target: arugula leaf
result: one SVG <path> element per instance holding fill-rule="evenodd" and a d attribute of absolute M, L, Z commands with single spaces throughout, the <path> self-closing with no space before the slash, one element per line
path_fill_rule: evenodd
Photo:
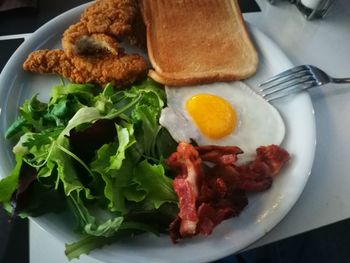
<path fill-rule="evenodd" d="M 124 218 L 122 217 L 115 217 L 117 218 L 110 219 L 101 224 L 98 225 L 94 224 L 87 224 L 84 229 L 84 231 L 88 234 L 96 236 L 101 236 L 108 237 L 112 236 L 119 230 L 120 226 L 122 223 Z"/>
<path fill-rule="evenodd" d="M 80 240 L 76 242 L 70 244 L 66 244 L 65 247 L 65 253 L 68 259 L 70 260 L 81 257 L 79 256 L 83 254 L 88 254 L 93 250 L 97 248 L 101 248 L 106 245 L 111 244 L 117 241 L 118 241 L 124 237 L 130 236 L 130 232 L 126 231 L 119 231 L 117 234 L 111 237 L 97 236 L 86 236 Z"/>
<path fill-rule="evenodd" d="M 43 103 L 37 99 L 38 94 L 36 94 L 26 101 L 20 109 L 18 118 L 7 130 L 5 134 L 5 138 L 10 138 L 19 133 L 29 130 L 34 132 L 43 130 L 49 127 L 61 126 L 65 126 L 68 121 L 74 114 L 77 110 L 83 107 L 90 106 L 93 104 L 95 96 L 99 90 L 97 87 L 91 84 L 69 84 L 66 86 L 58 85 L 53 88 L 52 94 L 49 103 Z"/>
<path fill-rule="evenodd" d="M 26 130 L 44 130 L 43 121 L 43 117 L 46 112 L 46 108 L 47 104 L 40 102 L 37 98 L 38 94 L 36 94 L 25 102 L 19 110 L 20 114 L 15 122 L 9 127 L 5 133 L 5 138 L 10 138 L 19 133 Z"/>
<path fill-rule="evenodd" d="M 21 136 L 19 141 L 12 150 L 15 154 L 23 156 L 24 161 L 33 167 L 38 168 L 43 167 L 49 159 L 51 155 L 55 140 L 56 140 L 62 129 L 48 129 L 41 132 L 35 133 L 27 133 Z"/>
<path fill-rule="evenodd" d="M 16 121 L 11 124 L 10 127 L 6 130 L 5 134 L 5 138 L 8 139 L 21 132 L 23 127 L 25 127 L 25 126 L 27 123 L 26 119 L 22 116 L 19 116 Z"/>
<path fill-rule="evenodd" d="M 74 193 L 69 196 L 69 204 L 71 208 L 77 219 L 78 225 L 78 229 L 83 233 L 95 236 L 100 236 L 109 237 L 114 235 L 118 230 L 124 219 L 123 217 L 105 210 L 100 209 L 96 207 L 88 208 L 88 207 L 78 193 Z"/>
<path fill-rule="evenodd" d="M 65 254 L 69 260 L 75 259 L 79 259 L 80 255 L 84 254 L 88 254 L 92 251 L 98 248 L 101 248 L 105 246 L 116 242 L 120 242 L 124 239 L 143 232 L 153 232 L 158 235 L 158 232 L 154 232 L 154 229 L 149 227 L 148 225 L 136 222 L 127 222 L 122 224 L 118 232 L 114 235 L 109 237 L 101 236 L 91 236 L 87 235 L 82 238 L 76 242 L 71 243 L 65 245 Z"/>

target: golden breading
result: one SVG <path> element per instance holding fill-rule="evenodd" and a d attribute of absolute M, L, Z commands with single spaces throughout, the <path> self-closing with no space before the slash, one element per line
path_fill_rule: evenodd
<path fill-rule="evenodd" d="M 98 0 L 88 7 L 86 9 L 83 13 L 80 20 L 85 23 L 90 33 L 103 33 L 112 35 L 118 38 L 122 38 L 132 33 L 132 25 L 138 11 L 137 2 L 134 0 Z"/>
<path fill-rule="evenodd" d="M 141 77 L 145 77 L 148 71 L 148 67 L 146 62 L 143 57 L 135 54 L 128 54 L 120 56 L 107 55 L 102 58 L 98 57 L 75 56 L 72 59 L 73 64 L 77 67 L 79 71 L 83 72 L 94 78 L 94 81 L 102 86 L 107 83 L 110 82 L 114 83 L 117 86 L 121 86 L 131 84 L 137 79 Z"/>
<path fill-rule="evenodd" d="M 29 71 L 37 73 L 48 73 L 57 74 L 62 76 L 68 79 L 73 82 L 78 83 L 90 82 L 91 80 L 86 79 L 86 78 L 73 64 L 66 55 L 63 50 L 56 49 L 50 50 L 47 49 L 43 50 L 37 50 L 29 54 L 28 58 L 26 60 L 23 64 L 23 69 Z"/>
<path fill-rule="evenodd" d="M 81 55 L 85 55 L 103 53 L 110 53 L 114 55 L 118 55 L 118 41 L 114 38 L 108 35 L 101 33 L 96 33 L 90 34 L 85 24 L 81 22 L 72 25 L 64 32 L 61 43 L 63 48 L 65 52 L 68 56 Z"/>
<path fill-rule="evenodd" d="M 121 55 L 117 56 L 113 55 L 108 55 L 101 57 L 92 57 L 80 56 L 68 57 L 63 50 L 56 49 L 54 50 L 38 50 L 31 53 L 26 60 L 23 65 L 24 70 L 39 73 L 47 73 L 58 74 L 66 78 L 75 83 L 94 83 L 99 85 L 102 87 L 109 82 L 111 82 L 117 86 L 121 86 L 130 84 L 136 80 L 137 78 L 145 76 L 147 72 L 147 65 L 143 57 L 136 55 Z"/>

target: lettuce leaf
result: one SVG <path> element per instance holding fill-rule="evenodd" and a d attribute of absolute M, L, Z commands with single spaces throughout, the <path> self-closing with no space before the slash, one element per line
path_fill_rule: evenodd
<path fill-rule="evenodd" d="M 12 171 L 10 175 L 0 180 L 0 203 L 2 203 L 5 210 L 12 214 L 13 211 L 13 207 L 11 204 L 11 200 L 14 193 L 17 189 L 18 181 L 22 164 L 23 159 L 19 156 L 16 156 L 16 165 Z"/>
<path fill-rule="evenodd" d="M 165 176 L 164 167 L 161 165 L 153 165 L 144 160 L 138 164 L 138 165 L 134 170 L 134 177 L 133 181 L 138 184 L 137 189 L 142 190 L 146 192 L 146 201 L 149 205 L 151 209 L 157 209 L 166 202 L 177 202 L 177 197 L 173 189 L 172 185 L 172 181 L 169 177 Z"/>

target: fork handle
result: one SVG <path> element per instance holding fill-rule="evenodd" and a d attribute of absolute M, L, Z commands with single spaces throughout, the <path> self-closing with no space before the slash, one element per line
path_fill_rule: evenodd
<path fill-rule="evenodd" d="M 350 78 L 332 78 L 332 82 L 334 83 L 341 84 L 350 83 Z"/>

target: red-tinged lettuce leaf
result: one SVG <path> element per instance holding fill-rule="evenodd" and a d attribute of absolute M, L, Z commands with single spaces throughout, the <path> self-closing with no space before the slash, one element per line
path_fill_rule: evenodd
<path fill-rule="evenodd" d="M 21 210 L 27 206 L 27 202 L 29 198 L 24 197 L 27 195 L 27 190 L 33 182 L 37 180 L 37 173 L 36 169 L 23 162 L 20 171 L 16 194 L 15 196 L 16 202 L 16 210 Z"/>
<path fill-rule="evenodd" d="M 171 136 L 167 129 L 163 128 L 161 128 L 157 136 L 156 140 L 155 144 L 156 143 L 155 147 L 156 149 L 156 153 L 160 161 L 170 156 L 172 154 L 171 153 L 175 152 L 178 144 Z"/>
<path fill-rule="evenodd" d="M 55 212 L 62 211 L 65 207 L 66 203 L 63 195 L 51 187 L 46 187 L 37 181 L 37 171 L 35 169 L 24 162 L 21 157 L 17 156 L 17 162 L 15 168 L 9 176 L 0 181 L 0 201 L 4 207 L 9 213 L 18 214 L 22 217 L 26 217 L 27 215 L 34 216 L 38 216 L 50 212 Z"/>
<path fill-rule="evenodd" d="M 85 187 L 80 179 L 74 164 L 75 160 L 79 162 L 86 168 L 83 175 L 79 175 L 82 176 L 93 177 L 93 175 L 89 168 L 85 166 L 83 162 L 76 156 L 69 151 L 69 142 L 68 138 L 64 137 L 60 139 L 60 143 L 55 145 L 52 150 L 49 160 L 53 162 L 57 165 L 57 176 L 60 181 L 63 185 L 65 195 L 69 196 L 72 192 L 76 191 L 78 192 L 83 191 L 86 197 L 90 199 L 95 198 L 91 194 L 90 188 Z"/>
<path fill-rule="evenodd" d="M 77 156 L 70 150 L 70 145 L 69 141 L 68 136 L 71 130 L 80 125 L 86 123 L 91 123 L 101 118 L 101 114 L 96 108 L 90 107 L 86 107 L 80 109 L 73 117 L 65 128 L 60 134 L 57 139 L 54 143 L 52 149 L 50 153 L 50 157 L 48 161 L 51 161 L 57 165 L 57 173 L 58 179 L 62 182 L 65 195 L 69 196 L 72 192 L 76 191 L 78 192 L 83 191 L 88 199 L 96 198 L 91 195 L 90 189 L 86 187 L 80 179 L 82 175 L 83 176 L 91 177 L 93 180 L 94 175 L 86 164 Z M 79 175 L 75 168 L 76 162 L 83 166 L 83 173 Z"/>
<path fill-rule="evenodd" d="M 113 141 L 117 134 L 114 121 L 106 119 L 100 119 L 95 122 L 90 126 L 83 130 L 78 130 L 74 129 L 70 131 L 69 139 L 72 152 L 81 158 L 84 162 L 89 163 L 95 155 L 96 150 L 100 148 L 103 145 L 109 143 Z"/>
<path fill-rule="evenodd" d="M 69 136 L 70 131 L 80 125 L 88 123 L 92 123 L 99 119 L 103 118 L 103 116 L 99 110 L 97 108 L 93 107 L 85 107 L 80 109 L 75 113 L 75 114 L 69 121 L 67 125 L 63 131 L 61 133 L 58 139 L 59 140 L 67 136 Z"/>
<path fill-rule="evenodd" d="M 67 205 L 65 196 L 62 191 L 58 191 L 52 187 L 46 187 L 40 183 L 35 179 L 28 187 L 25 191 L 18 195 L 16 195 L 16 208 L 15 213 L 20 215 L 22 217 L 31 216 L 35 217 L 43 215 L 48 213 L 55 212 L 53 213 L 60 212 L 66 209 Z"/>

